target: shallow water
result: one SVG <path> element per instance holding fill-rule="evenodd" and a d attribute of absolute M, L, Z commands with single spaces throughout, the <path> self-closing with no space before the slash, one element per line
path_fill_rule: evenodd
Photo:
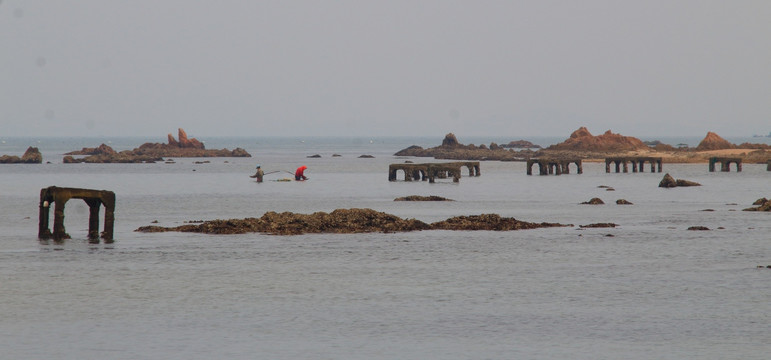
<path fill-rule="evenodd" d="M 291 359 L 301 358 L 448 359 L 489 358 L 576 359 L 765 359 L 770 349 L 771 269 L 757 269 L 756 265 L 771 265 L 771 224 L 768 213 L 743 212 L 756 198 L 771 196 L 771 175 L 763 165 L 745 164 L 742 173 L 708 173 L 706 164 L 664 164 L 664 172 L 704 185 L 692 188 L 659 189 L 660 173 L 605 174 L 603 164 L 587 163 L 583 175 L 527 176 L 523 162 L 482 162 L 480 177 L 463 177 L 459 183 L 388 182 L 387 164 L 405 161 L 390 155 L 408 145 L 432 146 L 442 139 L 243 139 L 207 142 L 209 148 L 244 146 L 254 158 L 175 159 L 176 164 L 60 164 L 62 152 L 100 144 L 72 138 L 39 145 L 48 164 L 0 166 L 0 269 L 4 277 L 0 287 L 0 347 L 7 358 L 132 358 L 207 359 L 213 357 Z M 173 233 L 145 234 L 132 231 L 155 221 L 166 227 L 193 220 L 257 217 L 268 211 L 313 212 L 355 207 L 367 208 L 430 222 L 458 215 L 496 213 L 526 221 L 570 223 L 573 227 L 501 232 L 428 231 L 394 234 L 272 236 L 259 234 L 221 236 Z M 86 239 L 88 208 L 78 200 L 68 201 L 65 224 L 73 239 L 60 243 L 36 240 L 39 189 L 53 185 L 113 190 L 117 194 L 115 243 L 90 244 Z M 257 184 L 248 179 L 258 161 L 266 172 L 308 165 L 308 182 L 274 182 L 289 173 L 267 174 L 265 183 Z M 440 195 L 457 201 L 424 203 L 394 202 L 395 197 L 413 195 Z M 577 225 L 613 221 L 617 228 L 580 230 Z M 144 140 L 116 139 L 112 141 L 132 149 Z M 599 196 L 607 205 L 578 205 Z M 20 143 L 9 153 L 22 153 L 28 144 Z M 711 231 L 687 231 L 697 225 L 710 227 Z M 632 206 L 614 205 L 621 198 L 634 202 Z M 358 159 L 361 154 L 375 155 L 375 159 Z M 320 159 L 305 158 L 318 152 Z"/>

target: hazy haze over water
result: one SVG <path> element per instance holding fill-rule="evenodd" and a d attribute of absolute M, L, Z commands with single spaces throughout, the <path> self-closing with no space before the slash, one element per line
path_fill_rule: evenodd
<path fill-rule="evenodd" d="M 290 1 L 114 1 L 110 0 L 34 1 L 5 0 L 0 3 L 0 132 L 6 136 L 100 136 L 163 135 L 182 127 L 195 136 L 239 135 L 258 136 L 295 135 L 440 135 L 452 131 L 459 135 L 566 136 L 581 125 L 596 134 L 608 129 L 630 136 L 701 136 L 711 130 L 727 137 L 769 133 L 771 86 L 769 35 L 771 31 L 771 2 L 765 1 L 490 1 Z"/>

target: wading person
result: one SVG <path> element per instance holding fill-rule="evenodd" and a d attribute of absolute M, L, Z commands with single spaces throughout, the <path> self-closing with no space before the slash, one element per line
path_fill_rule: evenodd
<path fill-rule="evenodd" d="M 256 173 L 253 175 L 249 177 L 254 178 L 256 178 L 256 182 L 260 183 L 263 182 L 264 173 L 259 164 L 256 167 Z"/>

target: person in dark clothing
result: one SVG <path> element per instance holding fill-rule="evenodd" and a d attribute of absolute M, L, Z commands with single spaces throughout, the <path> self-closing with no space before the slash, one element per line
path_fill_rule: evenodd
<path fill-rule="evenodd" d="M 263 182 L 264 173 L 259 164 L 256 167 L 256 173 L 253 175 L 249 177 L 254 178 L 256 178 L 256 182 L 260 183 Z"/>

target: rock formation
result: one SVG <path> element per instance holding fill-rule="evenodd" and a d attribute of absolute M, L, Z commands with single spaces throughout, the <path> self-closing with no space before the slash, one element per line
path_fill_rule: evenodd
<path fill-rule="evenodd" d="M 761 198 L 754 202 L 753 205 L 757 205 L 757 207 L 753 207 L 745 209 L 742 210 L 744 211 L 756 211 L 767 212 L 771 212 L 771 200 L 765 198 Z"/>
<path fill-rule="evenodd" d="M 89 148 L 85 147 L 78 151 L 74 151 L 63 154 L 65 155 L 107 155 L 109 156 L 118 154 L 117 152 L 109 146 L 103 143 L 99 146 L 95 148 Z"/>
<path fill-rule="evenodd" d="M 597 198 L 595 197 L 586 202 L 582 202 L 581 204 L 592 205 L 602 205 L 605 203 L 599 198 Z"/>
<path fill-rule="evenodd" d="M 671 175 L 667 173 L 660 182 L 658 186 L 665 188 L 682 187 L 697 186 L 701 186 L 701 184 L 694 182 L 686 180 L 680 179 L 675 180 Z"/>
<path fill-rule="evenodd" d="M 708 132 L 704 139 L 702 140 L 696 148 L 697 151 L 722 150 L 725 149 L 733 149 L 737 147 L 735 145 L 729 142 L 713 132 Z"/>
<path fill-rule="evenodd" d="M 20 163 L 29 164 L 38 164 L 42 163 L 42 155 L 38 148 L 30 146 L 21 157 L 16 156 L 12 156 L 6 155 L 0 156 L 0 164 L 22 164 Z"/>
<path fill-rule="evenodd" d="M 616 202 L 617 205 L 632 205 L 634 204 L 624 199 L 618 199 Z"/>
<path fill-rule="evenodd" d="M 548 150 L 590 151 L 599 152 L 611 152 L 624 151 L 647 150 L 649 147 L 639 139 L 618 134 L 613 133 L 609 130 L 602 135 L 594 136 L 588 131 L 586 127 L 582 127 L 572 133 L 568 139 L 561 143 L 549 146 Z"/>
<path fill-rule="evenodd" d="M 453 133 L 448 133 L 442 141 L 442 145 L 427 149 L 414 145 L 401 150 L 393 155 L 398 156 L 433 157 L 437 159 L 462 160 L 498 160 L 509 161 L 526 158 L 532 153 L 528 150 L 518 153 L 511 149 L 506 149 L 497 145 L 492 149 L 483 144 L 479 146 L 461 144 Z"/>
<path fill-rule="evenodd" d="M 103 144 L 96 148 L 83 148 L 82 150 L 66 153 L 67 156 L 63 159 L 63 163 L 137 163 L 163 161 L 163 157 L 251 157 L 251 155 L 242 148 L 237 148 L 231 151 L 227 149 L 222 149 L 218 150 L 214 149 L 210 150 L 204 148 L 204 144 L 194 138 L 188 139 L 187 135 L 181 127 L 179 130 L 179 141 L 175 140 L 171 134 L 168 135 L 168 144 L 156 143 L 146 143 L 135 149 L 117 152 L 107 145 Z M 89 155 L 84 158 L 75 158 L 70 155 Z"/>
<path fill-rule="evenodd" d="M 393 215 L 369 209 L 337 209 L 330 213 L 320 212 L 305 214 L 267 212 L 260 218 L 254 218 L 206 221 L 199 224 L 187 224 L 175 227 L 148 226 L 137 228 L 137 232 L 166 232 L 171 231 L 213 234 L 239 234 L 255 232 L 277 235 L 294 235 L 306 233 L 333 233 L 400 232 L 437 229 L 446 230 L 493 230 L 502 231 L 562 226 L 573 226 L 553 223 L 531 223 L 517 220 L 513 218 L 505 218 L 495 214 L 486 214 L 474 216 L 461 216 L 430 224 L 414 219 L 402 219 Z"/>
<path fill-rule="evenodd" d="M 541 148 L 541 146 L 539 145 L 533 144 L 532 142 L 524 140 L 519 140 L 515 141 L 511 141 L 507 144 L 501 145 L 499 146 L 506 148 Z"/>
<path fill-rule="evenodd" d="M 619 225 L 612 223 L 592 223 L 594 224 L 583 225 L 579 225 L 580 228 L 614 228 Z"/>

